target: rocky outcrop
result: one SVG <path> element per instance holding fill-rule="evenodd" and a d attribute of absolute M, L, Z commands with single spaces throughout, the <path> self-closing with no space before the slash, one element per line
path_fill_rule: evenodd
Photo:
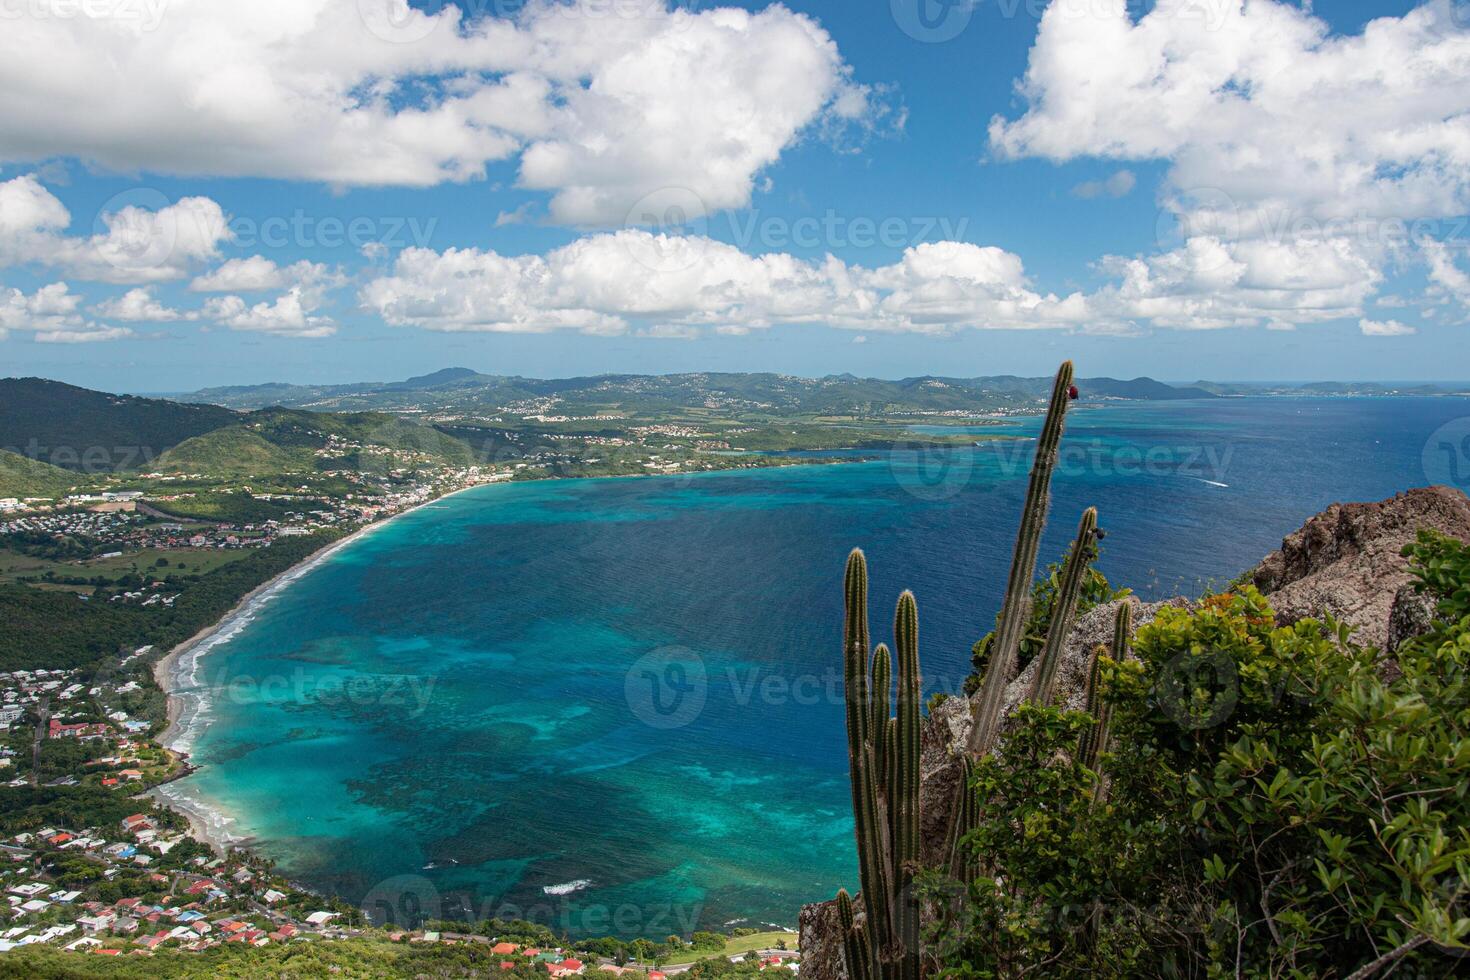
<path fill-rule="evenodd" d="M 1422 527 L 1470 541 L 1470 499 L 1454 488 L 1437 486 L 1411 490 L 1378 503 L 1334 504 L 1283 540 L 1281 548 L 1269 555 L 1245 577 L 1268 596 L 1281 624 L 1328 614 L 1353 627 L 1356 641 L 1388 652 L 1392 613 L 1402 591 L 1411 580 L 1402 551 Z M 1413 611 L 1406 606 L 1401 617 L 1412 617 Z M 1412 620 L 1405 618 L 1400 627 L 1407 627 Z"/>
<path fill-rule="evenodd" d="M 1470 541 L 1470 502 L 1463 493 L 1445 486 L 1412 490 L 1376 504 L 1336 504 L 1314 517 L 1244 577 L 1268 596 L 1282 625 L 1327 613 L 1354 627 L 1356 641 L 1391 652 L 1404 640 L 1424 633 L 1432 622 L 1433 606 L 1414 592 L 1402 549 L 1423 527 Z M 956 755 L 967 739 L 971 725 L 969 701 L 951 697 L 936 705 L 926 720 L 921 743 L 921 863 L 934 867 L 947 859 L 943 852 L 958 775 Z M 1117 602 L 1098 607 L 1079 618 L 1065 646 L 1056 682 L 1057 698 L 1069 709 L 1081 709 L 1090 653 L 1098 644 L 1110 644 Z M 800 918 L 802 961 L 803 980 L 846 980 L 834 902 L 803 907 Z M 1135 629 L 1152 621 L 1162 607 L 1192 608 L 1191 601 L 1179 598 L 1145 604 L 1132 597 Z M 1033 662 L 1007 685 L 1005 715 L 1027 695 L 1037 663 Z"/>
<path fill-rule="evenodd" d="M 1436 602 L 1432 597 L 1416 592 L 1412 584 L 1406 584 L 1400 588 L 1394 597 L 1389 618 L 1385 651 L 1391 655 L 1406 641 L 1429 632 L 1433 624 L 1436 613 Z"/>
<path fill-rule="evenodd" d="M 799 918 L 799 948 L 801 952 L 801 977 L 805 980 L 847 980 L 841 934 L 836 901 L 828 901 L 802 906 Z"/>

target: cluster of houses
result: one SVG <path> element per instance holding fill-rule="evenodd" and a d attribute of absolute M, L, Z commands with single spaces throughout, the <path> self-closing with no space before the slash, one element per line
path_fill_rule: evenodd
<path fill-rule="evenodd" d="M 142 528 L 144 517 L 135 512 L 117 511 L 98 512 L 89 510 L 66 510 L 53 512 L 23 513 L 0 524 L 0 535 L 35 533 L 64 537 L 92 538 L 104 541 L 122 543 Z"/>
<path fill-rule="evenodd" d="M 132 717 L 120 708 L 107 709 L 142 688 L 136 679 L 104 681 L 88 687 L 80 670 L 37 670 L 0 671 L 0 733 L 20 726 L 33 727 L 44 703 L 46 715 L 45 739 L 106 743 L 101 752 L 91 754 L 79 772 L 66 774 L 51 781 L 50 785 L 75 785 L 88 777 L 109 788 L 121 788 L 143 781 L 147 765 L 165 763 L 162 753 L 146 739 L 153 723 Z M 0 779 L 15 787 L 26 784 L 26 778 L 5 779 L 15 769 L 15 751 L 10 744 L 0 744 Z M 137 651 L 120 660 L 120 666 L 141 655 Z"/>
<path fill-rule="evenodd" d="M 181 867 L 163 871 L 148 869 L 184 839 L 184 834 L 161 831 L 149 814 L 137 813 L 124 818 L 114 833 L 95 828 L 79 831 L 51 828 L 19 834 L 0 845 L 0 885 L 10 908 L 0 911 L 0 952 L 37 943 L 62 945 L 65 949 L 107 955 L 150 952 L 164 946 L 199 951 L 230 942 L 258 946 L 346 934 L 337 924 L 340 914 L 323 909 L 295 917 L 283 909 L 294 896 L 285 885 L 250 867 L 239 857 L 196 856 Z M 101 881 L 111 880 L 125 869 L 142 869 L 152 897 L 127 897 L 111 902 L 88 897 L 88 891 L 59 884 L 48 869 L 69 851 L 98 867 Z"/>
<path fill-rule="evenodd" d="M 92 540 L 99 546 L 126 549 L 239 548 L 263 546 L 277 531 L 277 521 L 258 525 L 202 524 L 195 522 L 160 521 L 138 512 L 95 508 L 22 514 L 0 524 L 0 535 L 27 533 Z"/>

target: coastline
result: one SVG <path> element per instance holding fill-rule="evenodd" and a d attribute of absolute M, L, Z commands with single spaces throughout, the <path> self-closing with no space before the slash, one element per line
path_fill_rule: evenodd
<path fill-rule="evenodd" d="M 365 525 L 326 545 L 249 591 L 219 619 L 172 648 L 152 665 L 152 675 L 166 697 L 166 728 L 153 739 L 175 760 L 179 771 L 143 794 L 186 818 L 192 836 L 222 854 L 236 847 L 248 848 L 252 840 L 231 831 L 236 818 L 213 801 L 188 792 L 182 784 L 200 769 L 190 758 L 194 737 L 208 726 L 211 704 L 206 686 L 200 686 L 200 671 L 206 655 L 216 646 L 226 642 L 252 621 L 257 610 L 276 594 L 350 544 L 404 516 L 464 492 L 500 484 L 487 482 L 452 490 L 390 516 Z M 685 474 L 635 473 L 593 477 L 545 477 L 531 481 L 574 479 L 606 480 L 671 478 L 737 472 L 745 468 L 734 467 Z M 805 459 L 774 463 L 760 469 L 782 469 L 873 462 L 868 459 Z"/>
<path fill-rule="evenodd" d="M 171 649 L 151 666 L 153 677 L 166 697 L 166 727 L 154 740 L 175 759 L 181 771 L 147 790 L 145 795 L 187 818 L 192 836 L 221 853 L 249 841 L 228 830 L 235 818 L 211 804 L 187 793 L 178 785 L 199 770 L 189 759 L 194 737 L 208 719 L 210 703 L 205 689 L 200 687 L 198 671 L 209 650 L 233 637 L 254 618 L 254 613 L 286 586 L 313 570 L 340 550 L 400 518 L 461 493 L 497 484 L 481 483 L 446 492 L 400 512 L 365 525 L 326 545 L 246 593 L 226 614 Z"/>

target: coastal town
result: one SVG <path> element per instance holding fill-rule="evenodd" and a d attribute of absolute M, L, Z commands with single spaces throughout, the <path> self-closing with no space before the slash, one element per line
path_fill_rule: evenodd
<path fill-rule="evenodd" d="M 392 943 L 485 945 L 505 969 L 531 963 L 553 977 L 585 973 L 589 966 L 569 948 L 522 945 L 479 933 L 375 925 L 362 910 L 300 890 L 260 858 L 238 849 L 224 853 L 192 836 L 186 820 L 148 798 L 146 790 L 177 775 L 176 760 L 152 739 L 153 723 L 130 716 L 123 706 L 142 689 L 138 680 L 99 680 L 80 670 L 18 670 L 0 674 L 0 718 L 7 738 L 0 750 L 0 773 L 10 777 L 3 786 L 84 787 L 105 797 L 90 813 L 124 813 L 111 824 L 82 824 L 62 818 L 49 825 L 16 831 L 13 821 L 0 817 L 0 885 L 9 906 L 0 909 L 0 953 L 32 945 L 52 945 L 69 952 L 107 956 L 152 954 L 163 949 L 200 953 L 224 944 L 266 945 L 377 936 Z M 112 677 L 125 677 L 129 664 L 148 664 L 154 651 L 142 647 L 122 657 Z M 796 967 L 795 952 L 774 949 L 763 956 L 764 967 Z M 593 957 L 590 966 L 616 973 L 629 972 L 633 967 Z M 658 980 L 664 971 L 641 971 Z"/>

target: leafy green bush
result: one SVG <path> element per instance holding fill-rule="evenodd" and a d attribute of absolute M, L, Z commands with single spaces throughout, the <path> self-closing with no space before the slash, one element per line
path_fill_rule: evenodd
<path fill-rule="evenodd" d="M 985 872 L 966 890 L 931 873 L 924 888 L 943 913 L 931 929 L 930 945 L 951 976 L 1012 976 L 1028 970 L 1046 975 L 1314 977 L 1377 976 L 1395 967 L 1405 975 L 1450 975 L 1470 951 L 1470 697 L 1470 548 L 1426 535 L 1410 551 L 1421 587 L 1438 599 L 1441 618 L 1434 631 L 1397 650 L 1397 670 L 1387 668 L 1331 620 L 1277 628 L 1268 602 L 1252 588 L 1207 599 L 1194 611 L 1164 608 L 1135 638 L 1136 660 L 1104 663 L 1104 696 L 1112 711 L 1111 747 L 1094 773 L 1071 758 L 1087 715 L 1027 704 L 1001 751 L 977 763 L 974 776 L 985 802 L 980 822 L 968 839 Z"/>

